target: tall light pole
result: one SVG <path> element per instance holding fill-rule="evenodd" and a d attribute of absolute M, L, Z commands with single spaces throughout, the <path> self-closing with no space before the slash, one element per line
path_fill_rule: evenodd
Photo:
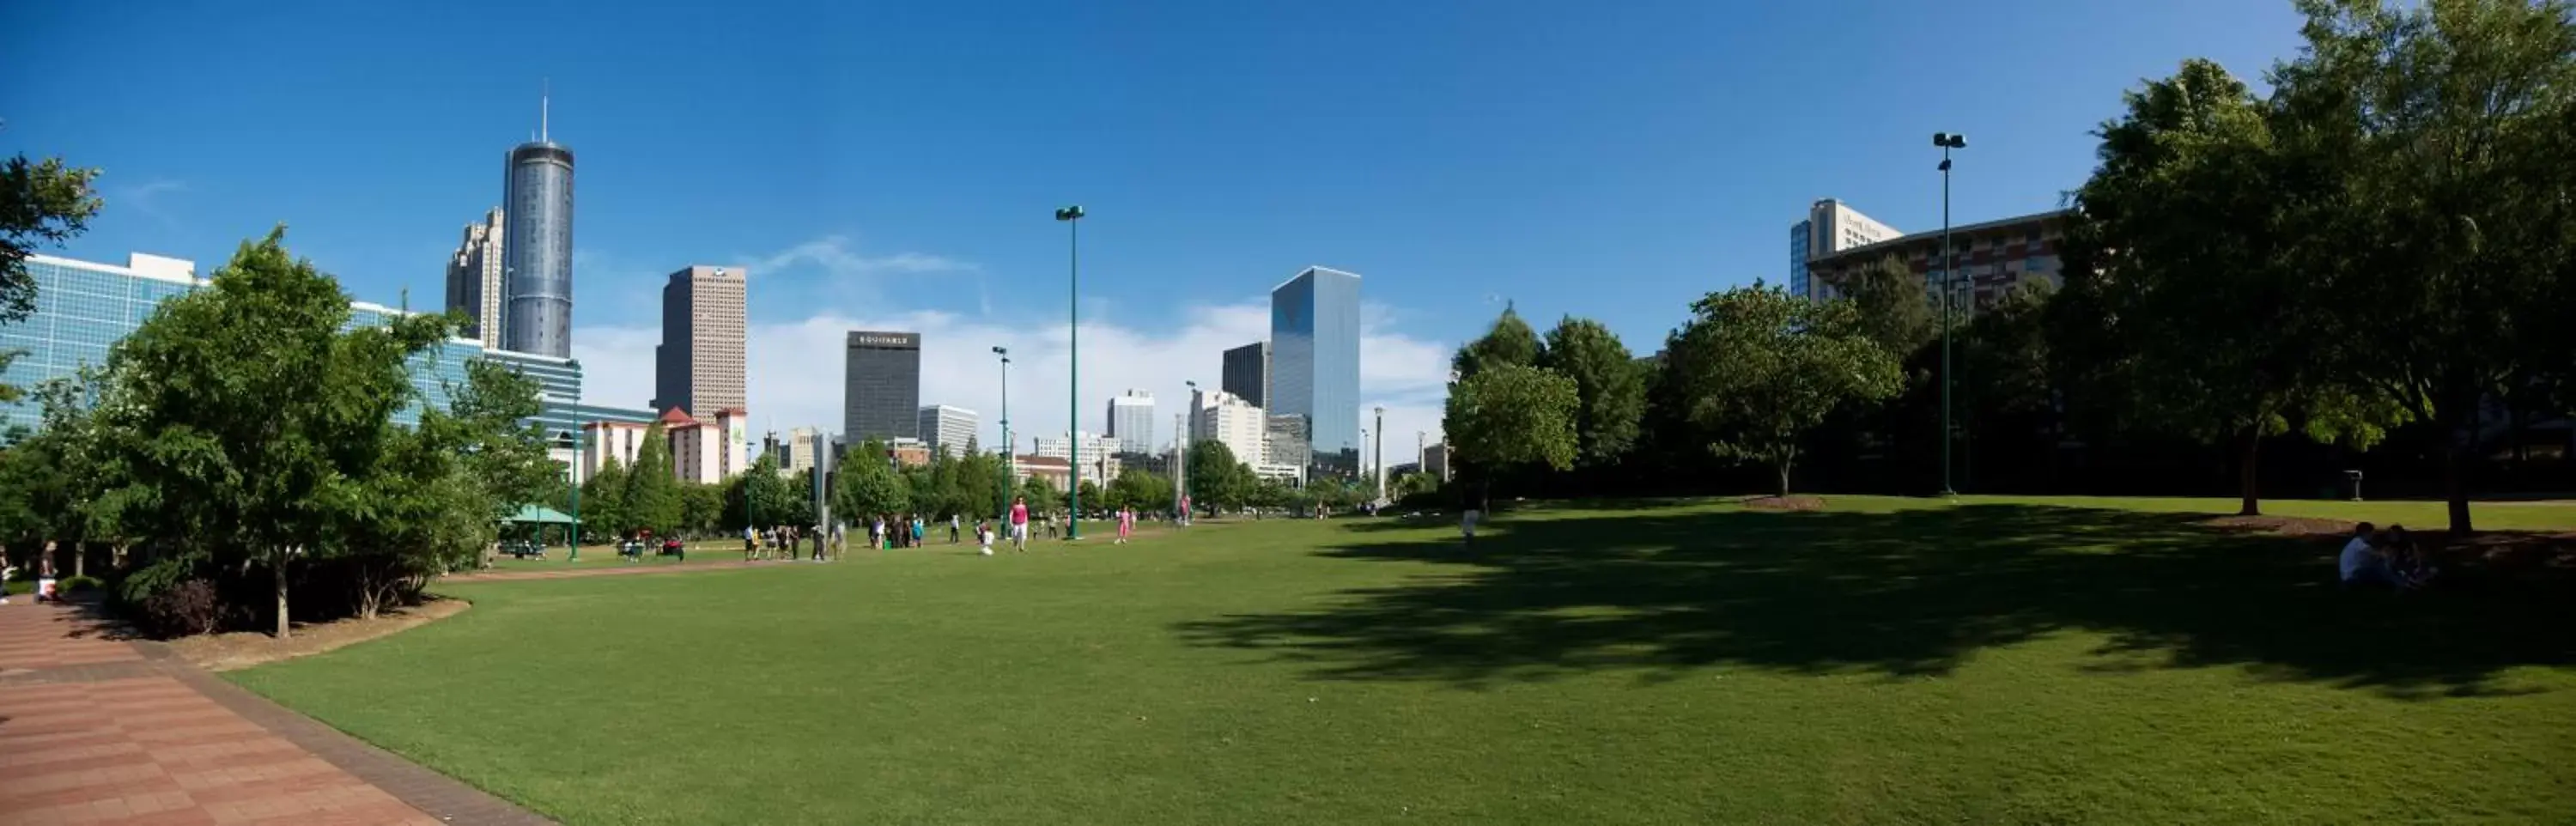
<path fill-rule="evenodd" d="M 1375 467 L 1376 485 L 1376 499 L 1382 503 L 1386 498 L 1386 469 L 1383 463 L 1383 443 L 1386 435 L 1383 422 L 1384 410 L 1382 406 L 1374 407 L 1374 424 L 1377 435 L 1373 448 L 1372 462 Z"/>
<path fill-rule="evenodd" d="M 1185 525 L 1191 513 L 1185 503 L 1187 499 L 1186 474 L 1186 455 L 1192 444 L 1192 435 L 1187 428 L 1195 426 L 1197 415 L 1198 386 L 1194 380 L 1184 380 L 1190 392 L 1190 407 L 1186 413 L 1176 416 L 1175 491 L 1175 504 L 1178 517 Z"/>
<path fill-rule="evenodd" d="M 1070 436 L 1079 420 L 1078 355 L 1078 221 L 1086 215 L 1079 204 L 1056 209 L 1055 220 L 1067 223 L 1069 230 L 1069 307 L 1068 467 L 1073 473 L 1068 485 L 1069 516 L 1066 540 L 1078 540 L 1080 511 L 1079 490 L 1079 446 Z"/>
<path fill-rule="evenodd" d="M 1950 188 L 1952 164 L 1950 150 L 1965 148 L 1964 135 L 1937 131 L 1933 138 L 1934 144 L 1942 149 L 1942 159 L 1938 166 L 1942 176 L 1942 249 L 1941 272 L 1942 346 L 1941 441 L 1942 481 L 1940 495 L 1946 498 L 1957 495 L 1952 483 L 1951 459 L 1953 438 L 1951 416 L 1952 374 L 1951 337 L 1955 267 L 1950 234 Z"/>
<path fill-rule="evenodd" d="M 587 431 L 580 422 L 575 422 L 575 431 L 571 434 L 574 447 L 574 455 L 570 503 L 574 522 L 571 527 L 571 540 L 567 561 L 577 563 L 580 537 L 580 514 L 581 482 L 584 476 L 580 470 L 587 447 Z M 540 530 L 540 546 L 542 543 L 542 535 Z"/>
<path fill-rule="evenodd" d="M 1000 427 L 1004 444 L 1005 472 L 1001 485 L 1001 502 L 1006 515 L 1008 510 L 1010 488 L 1015 479 L 1015 447 L 1011 433 L 1008 411 L 1008 369 L 1011 362 L 1006 347 L 994 346 L 990 350 L 998 356 L 1001 370 L 1001 404 Z"/>

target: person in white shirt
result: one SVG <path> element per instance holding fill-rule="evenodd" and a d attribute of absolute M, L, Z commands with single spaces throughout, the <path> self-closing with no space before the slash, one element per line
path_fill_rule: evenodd
<path fill-rule="evenodd" d="M 2338 559 L 2339 580 L 2346 586 L 2373 585 L 2396 587 L 2399 583 L 2390 573 L 2375 543 L 2375 525 L 2364 521 L 2357 525 L 2351 538 L 2341 549 Z"/>

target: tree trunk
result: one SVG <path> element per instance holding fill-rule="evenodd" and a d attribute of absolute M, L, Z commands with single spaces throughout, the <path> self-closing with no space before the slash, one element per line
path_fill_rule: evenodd
<path fill-rule="evenodd" d="M 87 546 L 85 542 L 75 543 L 73 551 L 73 561 L 72 568 L 74 577 L 85 577 L 85 565 L 87 553 Z"/>
<path fill-rule="evenodd" d="M 2240 516 L 2260 516 L 2258 475 L 2259 429 L 2250 426 L 2244 429 L 2239 441 L 2240 483 Z"/>
<path fill-rule="evenodd" d="M 283 557 L 272 563 L 273 582 L 276 601 L 276 619 L 275 638 L 283 640 L 290 637 L 290 627 L 287 574 Z"/>
<path fill-rule="evenodd" d="M 1790 495 L 1791 462 L 1784 460 L 1777 464 L 1777 475 L 1778 479 L 1777 496 L 1784 500 Z"/>
<path fill-rule="evenodd" d="M 2444 465 L 2444 485 L 2449 534 L 2454 540 L 2466 537 L 2474 533 L 2464 477 L 2467 470 L 2469 447 L 2461 443 L 2455 436 L 2453 442 L 2445 452 Z"/>

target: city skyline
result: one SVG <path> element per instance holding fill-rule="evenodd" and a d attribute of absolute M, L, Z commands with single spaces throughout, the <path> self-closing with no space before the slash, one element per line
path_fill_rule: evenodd
<path fill-rule="evenodd" d="M 997 412 L 1001 384 L 986 347 L 1020 352 L 1013 397 L 1085 399 L 1080 423 L 1056 403 L 1012 410 L 1033 431 L 1104 427 L 1090 401 L 1132 386 L 1181 399 L 1184 379 L 1217 384 L 1221 350 L 1266 338 L 1266 326 L 1230 323 L 1282 268 L 1320 259 L 1373 275 L 1360 407 L 1386 406 L 1391 431 L 1436 430 L 1446 351 L 1478 333 L 1507 298 L 1542 321 L 1564 313 L 1600 319 L 1640 354 L 1650 353 L 1702 292 L 1780 275 L 1780 231 L 1803 204 L 1832 196 L 1909 231 L 1939 226 L 1940 197 L 1927 131 L 1966 128 L 1978 141 L 1959 155 L 1955 211 L 1964 222 L 2050 209 L 2093 165 L 2091 132 L 2139 79 L 2169 73 L 2181 55 L 2209 55 L 2247 79 L 2296 49 L 2296 15 L 2286 4 L 2185 0 L 2152 8 L 2086 5 L 1771 9 L 1768 25 L 1864 46 L 1825 88 L 1726 81 L 1807 54 L 1800 38 L 1763 39 L 1704 9 L 1665 7 L 1568 21 L 1533 4 L 1503 3 L 1475 16 L 1464 40 L 1453 17 L 1263 8 L 1223 19 L 1175 20 L 1114 8 L 1104 20 L 1194 46 L 1124 61 L 1115 45 L 1040 34 L 1103 22 L 1066 8 L 1016 7 L 1028 28 L 985 32 L 986 14 L 936 8 L 861 34 L 862 50 L 821 44 L 848 12 L 820 5 L 774 9 L 738 22 L 804 59 L 681 65 L 666 58 L 703 33 L 676 20 L 615 21 L 603 10 L 565 9 L 550 27 L 618 26 L 619 36 L 554 43 L 541 67 L 484 30 L 512 8 L 468 0 L 435 9 L 380 8 L 350 15 L 237 15 L 184 6 L 141 16 L 80 4 L 31 7 L 0 63 L 24 78 L 0 146 L 102 167 L 106 211 L 58 255 L 107 262 L 137 251 L 210 262 L 283 220 L 298 250 L 366 296 L 433 295 L 460 226 L 497 205 L 491 154 L 544 135 L 535 103 L 544 89 L 581 158 L 571 342 L 588 403 L 636 408 L 652 398 L 657 280 L 680 260 L 751 264 L 762 280 L 748 307 L 750 406 L 781 420 L 829 426 L 841 418 L 839 391 L 807 355 L 840 349 L 836 329 L 919 329 L 956 345 L 924 351 L 924 397 Z M 1919 77 L 1911 32 L 1961 18 L 2005 21 L 2009 34 L 2121 30 L 2110 44 L 2028 37 L 2014 54 L 1953 60 L 1951 83 L 2022 90 L 1981 106 L 1974 125 L 1934 99 L 1879 94 Z M 1046 209 L 1084 202 L 1084 387 L 1066 388 L 1062 368 L 1064 241 Z M 1291 70 L 1254 58 L 1264 44 L 1304 42 L 1328 36 L 1373 54 L 1371 64 Z M 254 35 L 312 45 L 211 65 L 185 57 L 208 38 Z M 1340 112 L 1383 118 L 1369 133 L 1291 141 L 1269 125 Z M 1038 112 L 1065 140 L 1045 158 L 1013 147 Z M 1503 60 L 1496 44 L 1537 37 L 1551 44 L 1546 61 Z M 930 45 L 967 31 L 998 39 L 994 53 L 961 54 Z M 1744 112 L 1813 111 L 1794 125 L 1742 129 Z M 674 112 L 698 113 L 722 128 L 664 128 Z M 43 71 L 117 53 L 76 79 Z M 274 130 L 325 111 L 334 130 Z M 1186 97 L 1209 105 L 1176 113 L 1153 102 Z M 1033 69 L 1068 64 L 1095 66 L 1080 78 Z M 278 168 L 326 168 L 343 174 L 275 176 Z M 1152 123 L 1157 142 L 1131 140 L 1135 123 Z M 851 102 L 809 106 L 796 89 Z M 1742 94 L 1710 106 L 1710 89 Z"/>

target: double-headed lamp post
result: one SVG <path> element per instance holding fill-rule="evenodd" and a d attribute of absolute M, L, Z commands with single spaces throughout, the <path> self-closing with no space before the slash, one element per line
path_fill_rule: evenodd
<path fill-rule="evenodd" d="M 1951 150 L 1965 148 L 1964 135 L 1936 131 L 1932 142 L 1942 149 L 1942 159 L 1937 168 L 1942 174 L 1942 241 L 1941 278 L 1942 342 L 1941 445 L 1942 479 L 1940 495 L 1946 498 L 1957 495 L 1952 480 L 1951 459 L 1953 438 L 1951 415 L 1952 374 L 1951 339 L 1955 266 L 1950 237 L 1950 210 Z"/>
<path fill-rule="evenodd" d="M 1008 369 L 1011 362 L 1006 347 L 994 346 L 990 349 L 998 357 L 1001 370 L 1001 402 L 1000 423 L 1005 459 L 1005 472 L 1001 484 L 1002 503 L 1006 516 L 1008 508 L 1010 487 L 1015 480 L 1015 449 L 1012 439 L 1008 409 Z"/>
<path fill-rule="evenodd" d="M 1078 204 L 1055 210 L 1055 220 L 1067 223 L 1069 230 L 1069 309 L 1068 468 L 1070 472 L 1068 484 L 1069 510 L 1066 540 L 1078 540 L 1080 511 L 1079 490 L 1079 444 L 1071 437 L 1078 429 L 1079 412 L 1078 357 L 1078 221 L 1086 215 Z"/>

